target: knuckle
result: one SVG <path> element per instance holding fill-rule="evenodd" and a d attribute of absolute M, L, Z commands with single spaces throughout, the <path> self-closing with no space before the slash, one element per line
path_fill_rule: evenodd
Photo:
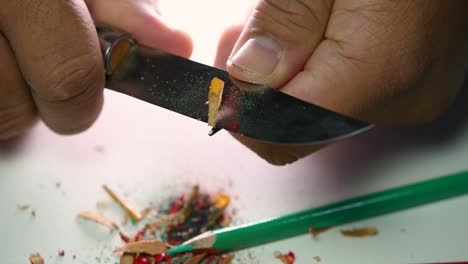
<path fill-rule="evenodd" d="M 260 30 L 265 30 L 273 34 L 277 35 L 279 39 L 292 40 L 296 40 L 300 37 L 312 35 L 317 35 L 317 32 L 322 32 L 326 25 L 328 14 L 328 8 L 324 1 L 302 0 L 264 0 L 259 3 L 252 16 L 252 20 L 254 25 L 253 31 Z"/>
<path fill-rule="evenodd" d="M 40 93 L 36 91 L 37 95 L 43 100 L 51 102 L 58 102 L 67 101 L 83 93 L 88 90 L 94 90 L 103 88 L 104 84 L 104 70 L 101 66 L 98 59 L 93 55 L 87 54 L 85 55 L 80 55 L 70 59 L 68 59 L 63 63 L 57 63 L 47 75 L 44 79 L 43 87 Z"/>
<path fill-rule="evenodd" d="M 0 140 L 6 140 L 17 136 L 32 126 L 36 119 L 35 111 L 34 106 L 27 103 L 9 107 L 0 107 Z"/>

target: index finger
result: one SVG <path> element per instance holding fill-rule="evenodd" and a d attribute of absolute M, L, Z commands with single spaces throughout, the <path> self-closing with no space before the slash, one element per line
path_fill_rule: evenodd
<path fill-rule="evenodd" d="M 104 85 L 104 69 L 97 36 L 92 20 L 84 2 L 80 0 L 64 0 L 60 1 L 48 0 L 37 1 L 29 0 L 22 1 L 4 1 L 0 10 L 0 29 L 8 39 L 17 59 L 25 80 L 29 85 L 41 117 L 50 128 L 57 132 L 66 134 L 78 132 L 85 129 L 91 125 L 97 117 L 102 105 L 102 92 Z"/>

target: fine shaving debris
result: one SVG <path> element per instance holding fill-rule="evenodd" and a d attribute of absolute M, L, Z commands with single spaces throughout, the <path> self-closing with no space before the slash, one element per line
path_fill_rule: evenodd
<path fill-rule="evenodd" d="M 99 209 L 104 209 L 108 208 L 111 204 L 111 202 L 109 201 L 99 201 L 97 202 L 96 203 L 96 208 Z"/>
<path fill-rule="evenodd" d="M 27 204 L 23 204 L 25 205 L 17 205 L 17 210 L 21 211 L 25 211 L 29 209 L 31 206 Z"/>
<path fill-rule="evenodd" d="M 122 248 L 116 250 L 115 252 L 121 252 L 133 254 L 140 254 L 145 253 L 143 254 L 156 255 L 161 254 L 166 252 L 167 246 L 160 240 L 144 240 L 140 241 L 134 242 L 128 244 Z"/>
<path fill-rule="evenodd" d="M 17 210 L 20 211 L 24 212 L 29 210 L 32 217 L 35 218 L 37 214 L 36 209 L 31 207 L 31 206 L 27 204 L 22 204 L 24 205 L 17 205 Z"/>
<path fill-rule="evenodd" d="M 132 218 L 137 221 L 139 221 L 143 218 L 141 213 L 137 210 L 131 206 L 129 204 L 124 198 L 116 193 L 107 186 L 103 184 L 103 188 L 115 202 L 121 206 L 129 215 Z"/>
<path fill-rule="evenodd" d="M 211 80 L 208 97 L 209 110 L 208 119 L 208 124 L 211 126 L 215 126 L 217 119 L 218 111 L 220 107 L 222 99 L 222 97 L 224 86 L 224 81 L 216 77 Z"/>
<path fill-rule="evenodd" d="M 45 263 L 42 257 L 39 253 L 34 253 L 30 255 L 29 259 L 31 264 L 43 264 Z"/>
<path fill-rule="evenodd" d="M 371 227 L 368 227 L 364 228 L 355 229 L 347 230 L 341 230 L 341 233 L 343 236 L 350 237 L 358 238 L 371 236 L 375 236 L 379 233 L 378 232 L 377 228 Z"/>
<path fill-rule="evenodd" d="M 274 254 L 275 258 L 279 259 L 283 264 L 294 264 L 296 258 L 294 253 L 290 251 L 286 254 L 283 254 L 277 251 Z"/>
<path fill-rule="evenodd" d="M 109 228 L 112 230 L 117 230 L 119 229 L 116 223 L 111 220 L 103 215 L 95 212 L 87 211 L 82 211 L 84 212 L 80 212 L 77 216 L 80 218 L 94 222 L 100 224 Z"/>
<path fill-rule="evenodd" d="M 315 237 L 329 230 L 330 229 L 331 229 L 330 227 L 326 228 L 316 229 L 314 227 L 310 227 L 309 229 L 309 233 L 310 233 Z"/>

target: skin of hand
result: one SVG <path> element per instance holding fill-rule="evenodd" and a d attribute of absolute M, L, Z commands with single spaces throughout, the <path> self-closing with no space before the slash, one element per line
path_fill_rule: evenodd
<path fill-rule="evenodd" d="M 54 131 L 61 134 L 73 134 L 87 129 L 97 118 L 103 103 L 104 69 L 95 24 L 110 26 L 131 33 L 140 42 L 148 46 L 162 49 L 186 57 L 190 56 L 193 44 L 187 34 L 172 28 L 163 22 L 157 11 L 154 0 L 64 0 L 60 1 L 48 0 L 35 1 L 31 0 L 22 1 L 1 1 L 0 6 L 0 140 L 5 140 L 19 135 L 34 124 L 38 116 Z"/>
<path fill-rule="evenodd" d="M 456 96 L 466 74 L 468 65 L 468 1 L 460 0 L 447 1 L 441 0 L 419 1 L 364 0 L 260 0 L 245 25 L 227 30 L 220 40 L 215 66 L 226 68 L 233 77 L 248 82 L 268 85 L 306 101 L 381 126 L 430 122 L 442 114 Z M 315 151 L 323 146 L 294 146 L 267 144 L 234 134 L 239 140 L 269 162 L 278 165 L 288 164 Z"/>

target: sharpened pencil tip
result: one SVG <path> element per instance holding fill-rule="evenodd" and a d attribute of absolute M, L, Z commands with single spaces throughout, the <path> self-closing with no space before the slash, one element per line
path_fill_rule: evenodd
<path fill-rule="evenodd" d="M 167 252 L 170 256 L 173 256 L 182 253 L 186 253 L 194 250 L 196 248 L 192 245 L 180 245 L 169 249 Z"/>
<path fill-rule="evenodd" d="M 214 126 L 209 132 L 208 134 L 209 136 L 213 136 L 214 135 L 222 129 L 222 128 Z"/>

